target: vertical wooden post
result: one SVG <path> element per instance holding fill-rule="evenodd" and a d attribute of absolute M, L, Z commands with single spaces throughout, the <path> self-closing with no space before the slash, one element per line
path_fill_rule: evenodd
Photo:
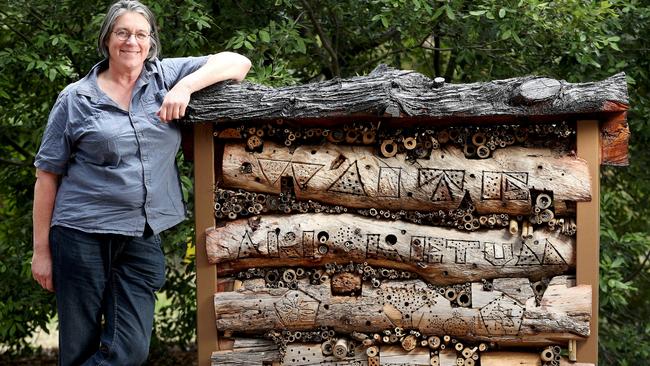
<path fill-rule="evenodd" d="M 599 271 L 599 251 L 600 175 L 600 152 L 599 123 L 595 120 L 582 120 L 577 122 L 577 151 L 579 156 L 587 161 L 591 177 L 592 197 L 591 202 L 579 202 L 577 206 L 576 221 L 577 221 L 576 276 L 578 284 L 590 284 L 592 288 L 592 311 L 590 335 L 586 341 L 577 343 L 577 362 L 598 364 L 598 307 Z"/>
<path fill-rule="evenodd" d="M 198 366 L 209 366 L 211 362 L 210 358 L 213 351 L 218 350 L 218 342 L 213 300 L 217 287 L 216 266 L 209 264 L 207 259 L 205 230 L 215 225 L 213 209 L 215 176 L 214 165 L 214 148 L 213 125 L 209 123 L 194 124 L 194 179 L 195 227 L 197 306 L 197 332 Z"/>

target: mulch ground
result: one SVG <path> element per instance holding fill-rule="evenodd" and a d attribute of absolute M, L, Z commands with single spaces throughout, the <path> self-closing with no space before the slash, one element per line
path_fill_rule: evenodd
<path fill-rule="evenodd" d="M 195 349 L 187 351 L 176 348 L 160 349 L 151 350 L 148 361 L 145 365 L 150 366 L 186 366 L 197 365 L 197 353 Z M 57 366 L 57 357 L 56 352 L 48 352 L 38 355 L 31 356 L 11 357 L 6 355 L 0 354 L 0 365 L 25 366 Z"/>

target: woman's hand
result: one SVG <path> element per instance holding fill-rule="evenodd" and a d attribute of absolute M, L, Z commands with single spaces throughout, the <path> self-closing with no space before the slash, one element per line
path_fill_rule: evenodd
<path fill-rule="evenodd" d="M 54 291 L 54 287 L 52 273 L 52 261 L 49 238 L 49 233 L 55 198 L 57 193 L 60 176 L 56 174 L 43 170 L 37 169 L 36 174 L 37 178 L 34 189 L 33 220 L 33 239 L 32 274 L 35 280 L 45 289 L 49 291 Z"/>
<path fill-rule="evenodd" d="M 47 250 L 43 250 L 41 251 L 35 251 L 32 257 L 32 262 L 31 267 L 33 278 L 38 282 L 40 286 L 49 291 L 53 293 L 54 289 L 52 274 L 52 262 L 51 253 Z M 49 245 L 45 246 L 42 247 L 47 247 L 49 250 Z"/>
<path fill-rule="evenodd" d="M 215 83 L 226 80 L 233 80 L 239 82 L 244 79 L 251 66 L 251 62 L 245 56 L 230 52 L 223 52 L 210 56 L 204 65 L 192 73 L 181 79 L 167 94 L 164 99 L 160 109 L 158 115 L 161 120 L 166 122 L 183 117 L 184 115 L 192 93 Z"/>
<path fill-rule="evenodd" d="M 157 113 L 160 119 L 164 122 L 169 122 L 175 119 L 179 119 L 185 115 L 186 108 L 189 103 L 192 90 L 181 82 L 179 82 L 167 93 L 159 110 Z"/>

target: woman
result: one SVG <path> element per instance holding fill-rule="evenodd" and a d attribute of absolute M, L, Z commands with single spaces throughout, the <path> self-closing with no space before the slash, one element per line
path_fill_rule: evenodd
<path fill-rule="evenodd" d="M 60 365 L 138 365 L 146 361 L 152 328 L 155 293 L 164 283 L 164 261 L 158 234 L 182 221 L 185 215 L 175 158 L 180 142 L 180 133 L 175 125 L 166 123 L 183 116 L 191 93 L 219 81 L 230 79 L 242 81 L 250 67 L 250 60 L 233 53 L 221 53 L 211 56 L 158 60 L 160 46 L 153 13 L 139 1 L 118 1 L 109 8 L 101 28 L 98 46 L 105 59 L 94 67 L 87 76 L 62 90 L 52 110 L 35 163 L 37 174 L 34 196 L 34 252 L 32 262 L 33 276 L 43 288 L 56 293 L 59 321 Z"/>

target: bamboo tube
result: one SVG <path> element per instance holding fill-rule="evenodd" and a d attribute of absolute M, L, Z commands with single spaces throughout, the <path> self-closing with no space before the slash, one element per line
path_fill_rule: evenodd
<path fill-rule="evenodd" d="M 334 346 L 333 352 L 334 356 L 341 359 L 347 356 L 349 350 L 348 347 L 348 340 L 344 338 L 339 338 L 336 342 Z"/>
<path fill-rule="evenodd" d="M 509 231 L 511 235 L 516 235 L 519 231 L 518 223 L 516 220 L 512 219 L 510 221 L 509 227 Z"/>
<path fill-rule="evenodd" d="M 577 362 L 577 344 L 576 340 L 569 340 L 568 347 L 568 355 L 569 361 L 575 362 L 576 360 Z"/>

